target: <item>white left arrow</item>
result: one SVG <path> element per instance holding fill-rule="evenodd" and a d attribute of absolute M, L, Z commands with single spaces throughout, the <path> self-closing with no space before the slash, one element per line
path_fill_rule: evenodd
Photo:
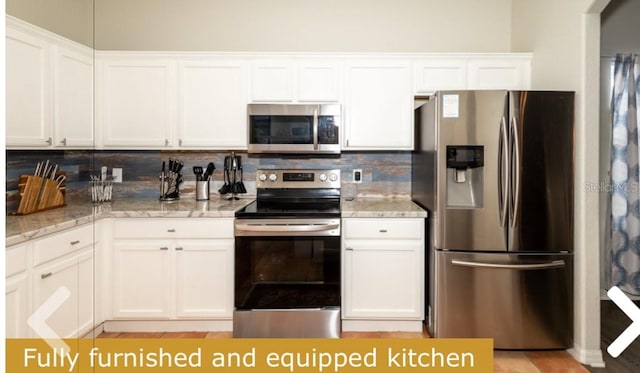
<path fill-rule="evenodd" d="M 610 299 L 632 320 L 632 324 L 626 329 L 608 346 L 607 351 L 612 357 L 617 358 L 640 334 L 640 309 L 632 302 L 630 298 L 625 295 L 622 290 L 615 286 L 613 286 L 607 293 Z"/>
<path fill-rule="evenodd" d="M 70 351 L 69 347 L 62 339 L 45 321 L 70 297 L 71 293 L 67 287 L 60 287 L 28 318 L 27 323 L 36 333 L 40 337 L 45 340 L 46 343 L 61 355 L 63 355 L 65 350 Z"/>

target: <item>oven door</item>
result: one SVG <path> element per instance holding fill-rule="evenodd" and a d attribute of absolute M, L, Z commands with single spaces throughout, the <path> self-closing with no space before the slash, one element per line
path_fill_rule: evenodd
<path fill-rule="evenodd" d="M 235 310 L 298 309 L 317 309 L 340 306 L 340 219 L 237 219 L 235 227 Z"/>

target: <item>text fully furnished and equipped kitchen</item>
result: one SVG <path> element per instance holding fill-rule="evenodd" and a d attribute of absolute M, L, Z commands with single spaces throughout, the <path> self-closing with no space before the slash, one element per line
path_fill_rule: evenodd
<path fill-rule="evenodd" d="M 362 0 L 318 4 L 285 0 L 270 4 L 212 1 L 92 0 L 56 4 L 65 11 L 52 11 L 55 2 L 7 1 L 6 32 L 6 261 L 7 337 L 38 337 L 26 319 L 62 285 L 72 294 L 48 322 L 58 335 L 73 338 L 104 332 L 228 331 L 236 336 L 337 337 L 346 332 L 428 331 L 434 337 L 492 336 L 500 349 L 566 349 L 579 363 L 601 365 L 600 310 L 600 196 L 582 187 L 599 181 L 599 96 L 600 14 L 609 1 L 558 2 L 525 0 L 369 2 Z M 487 327 L 489 315 L 503 319 L 505 329 Z M 531 123 L 563 123 L 538 133 Z M 461 323 L 469 314 L 482 316 L 476 324 Z M 281 319 L 298 320 L 283 331 Z M 550 92 L 567 92 L 560 99 Z"/>

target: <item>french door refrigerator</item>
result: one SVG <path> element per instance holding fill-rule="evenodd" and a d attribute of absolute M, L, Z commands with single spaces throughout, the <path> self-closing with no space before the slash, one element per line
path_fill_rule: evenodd
<path fill-rule="evenodd" d="M 416 141 L 412 164 L 412 199 L 429 211 L 428 254 L 428 288 L 427 326 L 432 336 L 451 338 L 493 338 L 495 349 L 552 349 L 569 347 L 572 341 L 573 327 L 573 267 L 574 93 L 542 91 L 440 91 L 415 110 Z"/>

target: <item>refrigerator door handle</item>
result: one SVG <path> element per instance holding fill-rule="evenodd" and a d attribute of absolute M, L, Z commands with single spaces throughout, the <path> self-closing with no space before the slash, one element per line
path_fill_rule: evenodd
<path fill-rule="evenodd" d="M 507 206 L 509 193 L 506 184 L 509 180 L 507 163 L 505 157 L 508 157 L 508 151 L 505 151 L 506 142 L 508 137 L 505 117 L 503 116 L 500 121 L 500 128 L 498 146 L 498 197 L 500 226 L 504 228 L 507 217 Z"/>
<path fill-rule="evenodd" d="M 451 260 L 452 265 L 477 268 L 503 269 L 524 270 L 533 270 L 548 269 L 565 267 L 565 260 L 556 260 L 549 262 L 544 263 L 528 264 L 510 264 L 494 263 L 476 262 L 460 260 Z"/>
<path fill-rule="evenodd" d="M 512 177 L 510 184 L 511 189 L 510 192 L 511 197 L 510 204 L 510 223 L 511 228 L 517 227 L 517 217 L 519 212 L 520 198 L 520 180 L 521 176 L 520 163 L 520 147 L 519 132 L 516 117 L 511 117 L 511 137 L 512 147 L 510 157 L 511 155 L 511 169 L 513 170 Z"/>

